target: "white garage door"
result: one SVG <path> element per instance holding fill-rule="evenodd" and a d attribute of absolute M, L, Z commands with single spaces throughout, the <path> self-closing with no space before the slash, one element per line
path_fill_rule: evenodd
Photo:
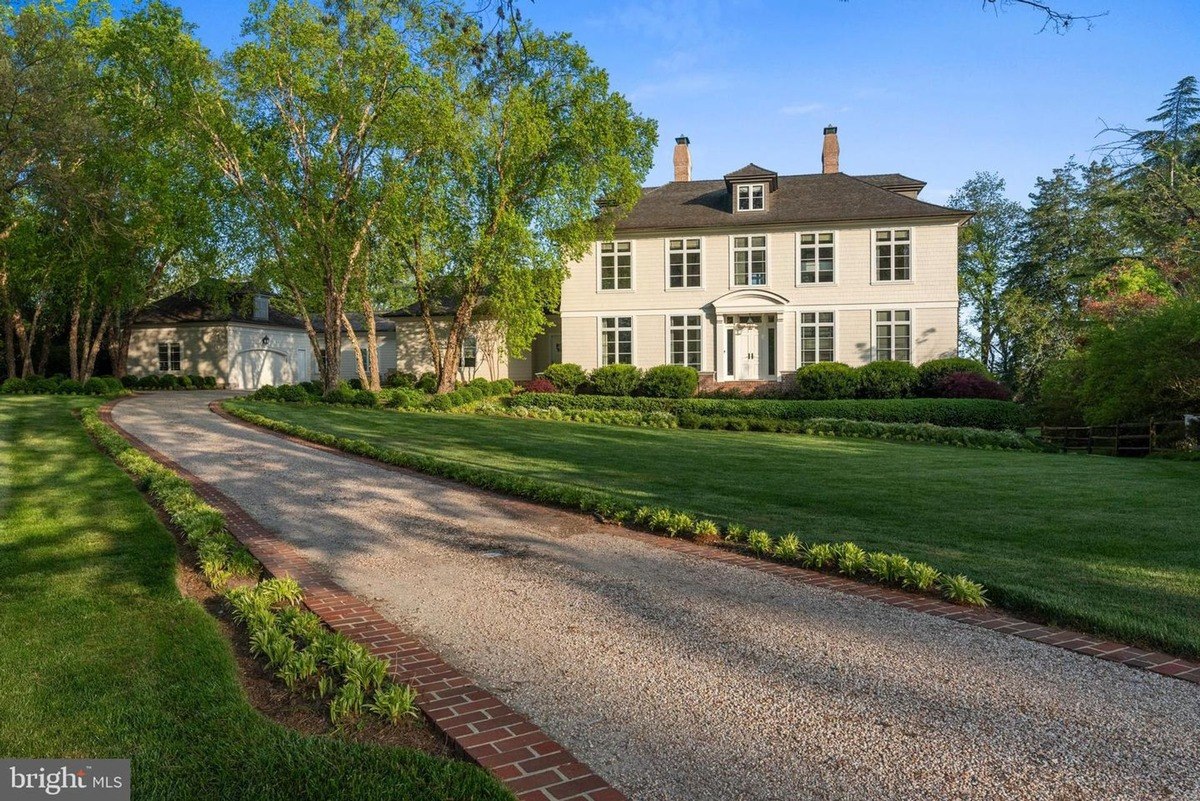
<path fill-rule="evenodd" d="M 230 380 L 230 388 L 254 390 L 266 385 L 278 385 L 295 383 L 294 370 L 287 356 L 281 352 L 263 349 L 239 351 L 233 358 L 231 363 Z"/>

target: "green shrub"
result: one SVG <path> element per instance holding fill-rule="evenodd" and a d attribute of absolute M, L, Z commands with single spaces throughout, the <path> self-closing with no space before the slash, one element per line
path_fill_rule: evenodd
<path fill-rule="evenodd" d="M 79 381 L 72 379 L 65 379 L 59 383 L 58 394 L 82 394 L 84 391 L 84 385 Z"/>
<path fill-rule="evenodd" d="M 105 385 L 108 394 L 120 394 L 124 391 L 124 387 L 121 381 L 111 376 L 100 377 Z"/>
<path fill-rule="evenodd" d="M 836 552 L 832 543 L 813 543 L 805 548 L 800 559 L 804 566 L 816 570 L 828 570 L 836 564 Z"/>
<path fill-rule="evenodd" d="M 793 383 L 789 389 L 789 394 L 796 399 L 813 400 L 834 400 L 854 398 L 858 389 L 858 378 L 854 368 L 839 362 L 823 362 L 805 366 L 796 372 Z"/>
<path fill-rule="evenodd" d="M 797 536 L 793 533 L 788 533 L 778 539 L 775 543 L 772 555 L 776 558 L 785 561 L 795 561 L 800 557 L 802 545 Z"/>
<path fill-rule="evenodd" d="M 643 376 L 637 390 L 640 395 L 658 398 L 687 398 L 693 396 L 697 390 L 699 378 L 697 371 L 692 367 L 680 365 L 661 365 L 648 369 Z"/>
<path fill-rule="evenodd" d="M 938 388 L 944 378 L 954 373 L 971 373 L 985 378 L 994 380 L 994 375 L 980 362 L 973 359 L 958 357 L 947 357 L 926 361 L 917 367 L 918 381 L 916 390 L 919 395 L 926 397 L 936 397 Z"/>
<path fill-rule="evenodd" d="M 429 396 L 425 393 L 412 388 L 391 388 L 381 390 L 379 394 L 380 404 L 387 408 L 410 409 L 424 407 L 429 401 Z"/>
<path fill-rule="evenodd" d="M 91 377 L 83 384 L 83 393 L 91 395 L 103 395 L 110 391 L 110 389 L 106 382 L 97 377 Z"/>
<path fill-rule="evenodd" d="M 402 371 L 397 371 L 388 375 L 383 383 L 384 388 L 405 389 L 416 389 L 418 378 L 415 373 Z"/>
<path fill-rule="evenodd" d="M 746 542 L 747 546 L 751 552 L 757 555 L 767 555 L 771 553 L 773 549 L 773 540 L 771 536 L 768 532 L 758 529 L 749 531 L 746 537 Z"/>
<path fill-rule="evenodd" d="M 917 591 L 926 592 L 933 589 L 941 575 L 939 571 L 927 564 L 920 562 L 911 562 L 902 577 L 902 584 L 905 588 Z"/>
<path fill-rule="evenodd" d="M 1045 449 L 1037 441 L 1023 434 L 1012 431 L 994 431 L 977 428 L 936 426 L 924 423 L 879 423 L 875 422 L 829 419 L 813 419 L 798 424 L 797 430 L 808 435 L 864 438 L 942 444 L 975 449 L 1039 451 Z"/>
<path fill-rule="evenodd" d="M 137 388 L 143 390 L 157 390 L 161 388 L 161 384 L 159 376 L 156 374 L 148 374 L 138 379 Z"/>
<path fill-rule="evenodd" d="M 348 381 L 348 385 L 350 389 L 357 391 L 364 389 L 361 379 L 357 378 L 353 378 Z"/>
<path fill-rule="evenodd" d="M 593 370 L 589 378 L 589 386 L 595 394 L 605 396 L 631 396 L 637 388 L 641 379 L 641 372 L 636 366 L 625 364 L 611 364 Z"/>
<path fill-rule="evenodd" d="M 261 386 L 250 396 L 256 400 L 269 401 L 280 400 L 280 390 L 271 384 Z"/>
<path fill-rule="evenodd" d="M 191 377 L 187 375 L 179 377 L 179 388 L 186 390 L 190 390 L 194 388 Z"/>
<path fill-rule="evenodd" d="M 124 388 L 133 389 L 137 387 L 139 379 L 135 376 L 127 374 L 120 378 L 120 382 Z"/>
<path fill-rule="evenodd" d="M 306 381 L 300 383 L 297 385 L 309 395 L 311 400 L 312 398 L 319 399 L 323 394 L 323 388 L 319 382 L 311 381 Z"/>
<path fill-rule="evenodd" d="M 344 404 L 348 405 L 353 403 L 355 399 L 355 390 L 351 389 L 347 382 L 342 381 L 323 395 L 324 402 L 334 404 Z"/>
<path fill-rule="evenodd" d="M 416 388 L 427 393 L 431 394 L 435 392 L 437 388 L 437 377 L 435 373 L 431 372 L 426 372 L 421 375 L 417 381 Z"/>
<path fill-rule="evenodd" d="M 29 383 L 23 378 L 14 376 L 6 379 L 0 386 L 0 393 L 9 394 L 21 394 L 28 391 Z"/>
<path fill-rule="evenodd" d="M 747 531 L 745 527 L 737 523 L 729 523 L 726 528 L 725 537 L 726 541 L 733 542 L 744 542 L 747 535 Z"/>
<path fill-rule="evenodd" d="M 942 574 L 938 580 L 938 586 L 944 598 L 954 603 L 977 606 L 987 606 L 983 586 L 962 575 L 950 575 Z"/>
<path fill-rule="evenodd" d="M 720 538 L 720 531 L 716 523 L 710 520 L 702 519 L 695 522 L 692 528 L 692 536 L 695 541 L 703 543 L 714 542 Z"/>
<path fill-rule="evenodd" d="M 354 392 L 352 401 L 353 405 L 363 407 L 374 407 L 379 405 L 379 399 L 376 393 L 369 390 L 361 389 Z"/>
<path fill-rule="evenodd" d="M 217 378 L 214 376 L 203 376 L 201 380 L 202 382 L 202 388 L 207 389 L 217 389 Z"/>
<path fill-rule="evenodd" d="M 853 542 L 843 542 L 834 546 L 835 561 L 839 572 L 848 576 L 854 576 L 860 574 L 866 567 L 866 552 Z"/>
<path fill-rule="evenodd" d="M 416 693 L 412 688 L 397 684 L 391 684 L 375 691 L 372 702 L 366 705 L 367 710 L 393 723 L 397 723 L 406 718 L 419 718 L 419 709 L 416 704 Z"/>
<path fill-rule="evenodd" d="M 858 382 L 857 393 L 860 398 L 887 399 L 909 398 L 913 393 L 918 381 L 918 370 L 908 362 L 896 361 L 875 361 L 858 368 L 856 374 Z"/>
<path fill-rule="evenodd" d="M 278 388 L 277 395 L 279 400 L 289 402 L 306 402 L 312 399 L 309 393 L 302 387 L 298 385 L 285 385 Z"/>
<path fill-rule="evenodd" d="M 557 406 L 567 413 L 584 409 L 634 411 L 641 412 L 664 411 L 676 414 L 680 427 L 697 427 L 697 421 L 711 417 L 734 417 L 794 421 L 804 421 L 817 418 L 903 423 L 927 423 L 943 427 L 968 427 L 996 430 L 1006 429 L 1022 431 L 1028 426 L 1027 412 L 1021 405 L 1010 402 L 972 399 L 904 399 L 890 400 L 864 399 L 817 401 L 762 399 L 717 399 L 699 398 L 677 399 L 524 393 L 507 400 L 511 407 L 542 408 Z M 742 430 L 748 430 L 748 424 L 742 424 Z M 801 430 L 782 428 L 777 430 Z"/>
<path fill-rule="evenodd" d="M 555 363 L 548 366 L 543 372 L 544 377 L 552 383 L 559 392 L 574 394 L 587 381 L 587 376 L 584 370 L 578 364 L 568 363 Z"/>
<path fill-rule="evenodd" d="M 168 373 L 160 376 L 159 381 L 160 388 L 166 390 L 173 390 L 178 388 L 179 384 L 178 378 L 173 374 Z"/>

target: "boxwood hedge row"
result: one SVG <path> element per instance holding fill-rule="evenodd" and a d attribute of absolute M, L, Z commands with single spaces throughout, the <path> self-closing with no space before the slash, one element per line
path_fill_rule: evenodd
<path fill-rule="evenodd" d="M 654 412 L 665 411 L 675 414 L 802 421 L 817 418 L 831 418 L 888 423 L 926 423 L 939 426 L 1021 431 L 1029 425 L 1026 410 L 1018 404 L 996 400 L 930 398 L 826 400 L 726 399 L 661 399 L 657 398 L 525 393 L 508 400 L 511 405 L 532 408 L 558 407 L 564 412 L 580 410 Z"/>

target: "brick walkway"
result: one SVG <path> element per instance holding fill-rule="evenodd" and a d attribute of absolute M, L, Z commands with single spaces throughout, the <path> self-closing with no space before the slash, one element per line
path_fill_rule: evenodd
<path fill-rule="evenodd" d="M 808 585 L 853 595 L 936 617 L 940 617 L 1018 637 L 1138 669 L 1143 669 L 1200 685 L 1200 663 L 1102 638 L 1074 630 L 1032 622 L 995 610 L 955 605 L 940 599 L 765 560 L 722 548 L 649 534 L 613 525 L 612 532 L 616 535 L 637 540 L 647 545 L 750 569 Z M 290 442 L 395 472 L 413 474 L 412 470 L 384 463 L 277 431 L 253 425 L 224 411 L 215 400 L 208 408 L 228 421 L 260 431 Z"/>
<path fill-rule="evenodd" d="M 272 576 L 292 576 L 304 589 L 304 605 L 333 629 L 367 646 L 373 655 L 389 660 L 394 680 L 412 686 L 418 693 L 418 704 L 430 721 L 471 759 L 487 769 L 517 795 L 518 801 L 628 801 L 625 796 L 526 718 L 483 689 L 365 603 L 328 578 L 290 545 L 256 522 L 234 501 L 115 423 L 110 410 L 120 399 L 101 406 L 100 417 L 134 446 L 186 479 L 203 499 L 225 515 L 229 532 L 241 541 Z"/>

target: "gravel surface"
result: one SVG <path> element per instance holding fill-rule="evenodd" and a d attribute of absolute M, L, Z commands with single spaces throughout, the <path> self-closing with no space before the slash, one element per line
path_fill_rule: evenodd
<path fill-rule="evenodd" d="M 1200 798 L 1200 693 L 1197 686 L 1007 636 L 641 544 L 577 515 L 532 506 L 427 477 L 387 471 L 290 443 L 223 420 L 204 408 L 216 393 L 181 392 L 140 396 L 115 407 L 117 422 L 216 486 L 330 572 L 344 587 L 368 600 L 543 728 L 634 799 L 696 801 L 742 799 L 1117 799 Z"/>

